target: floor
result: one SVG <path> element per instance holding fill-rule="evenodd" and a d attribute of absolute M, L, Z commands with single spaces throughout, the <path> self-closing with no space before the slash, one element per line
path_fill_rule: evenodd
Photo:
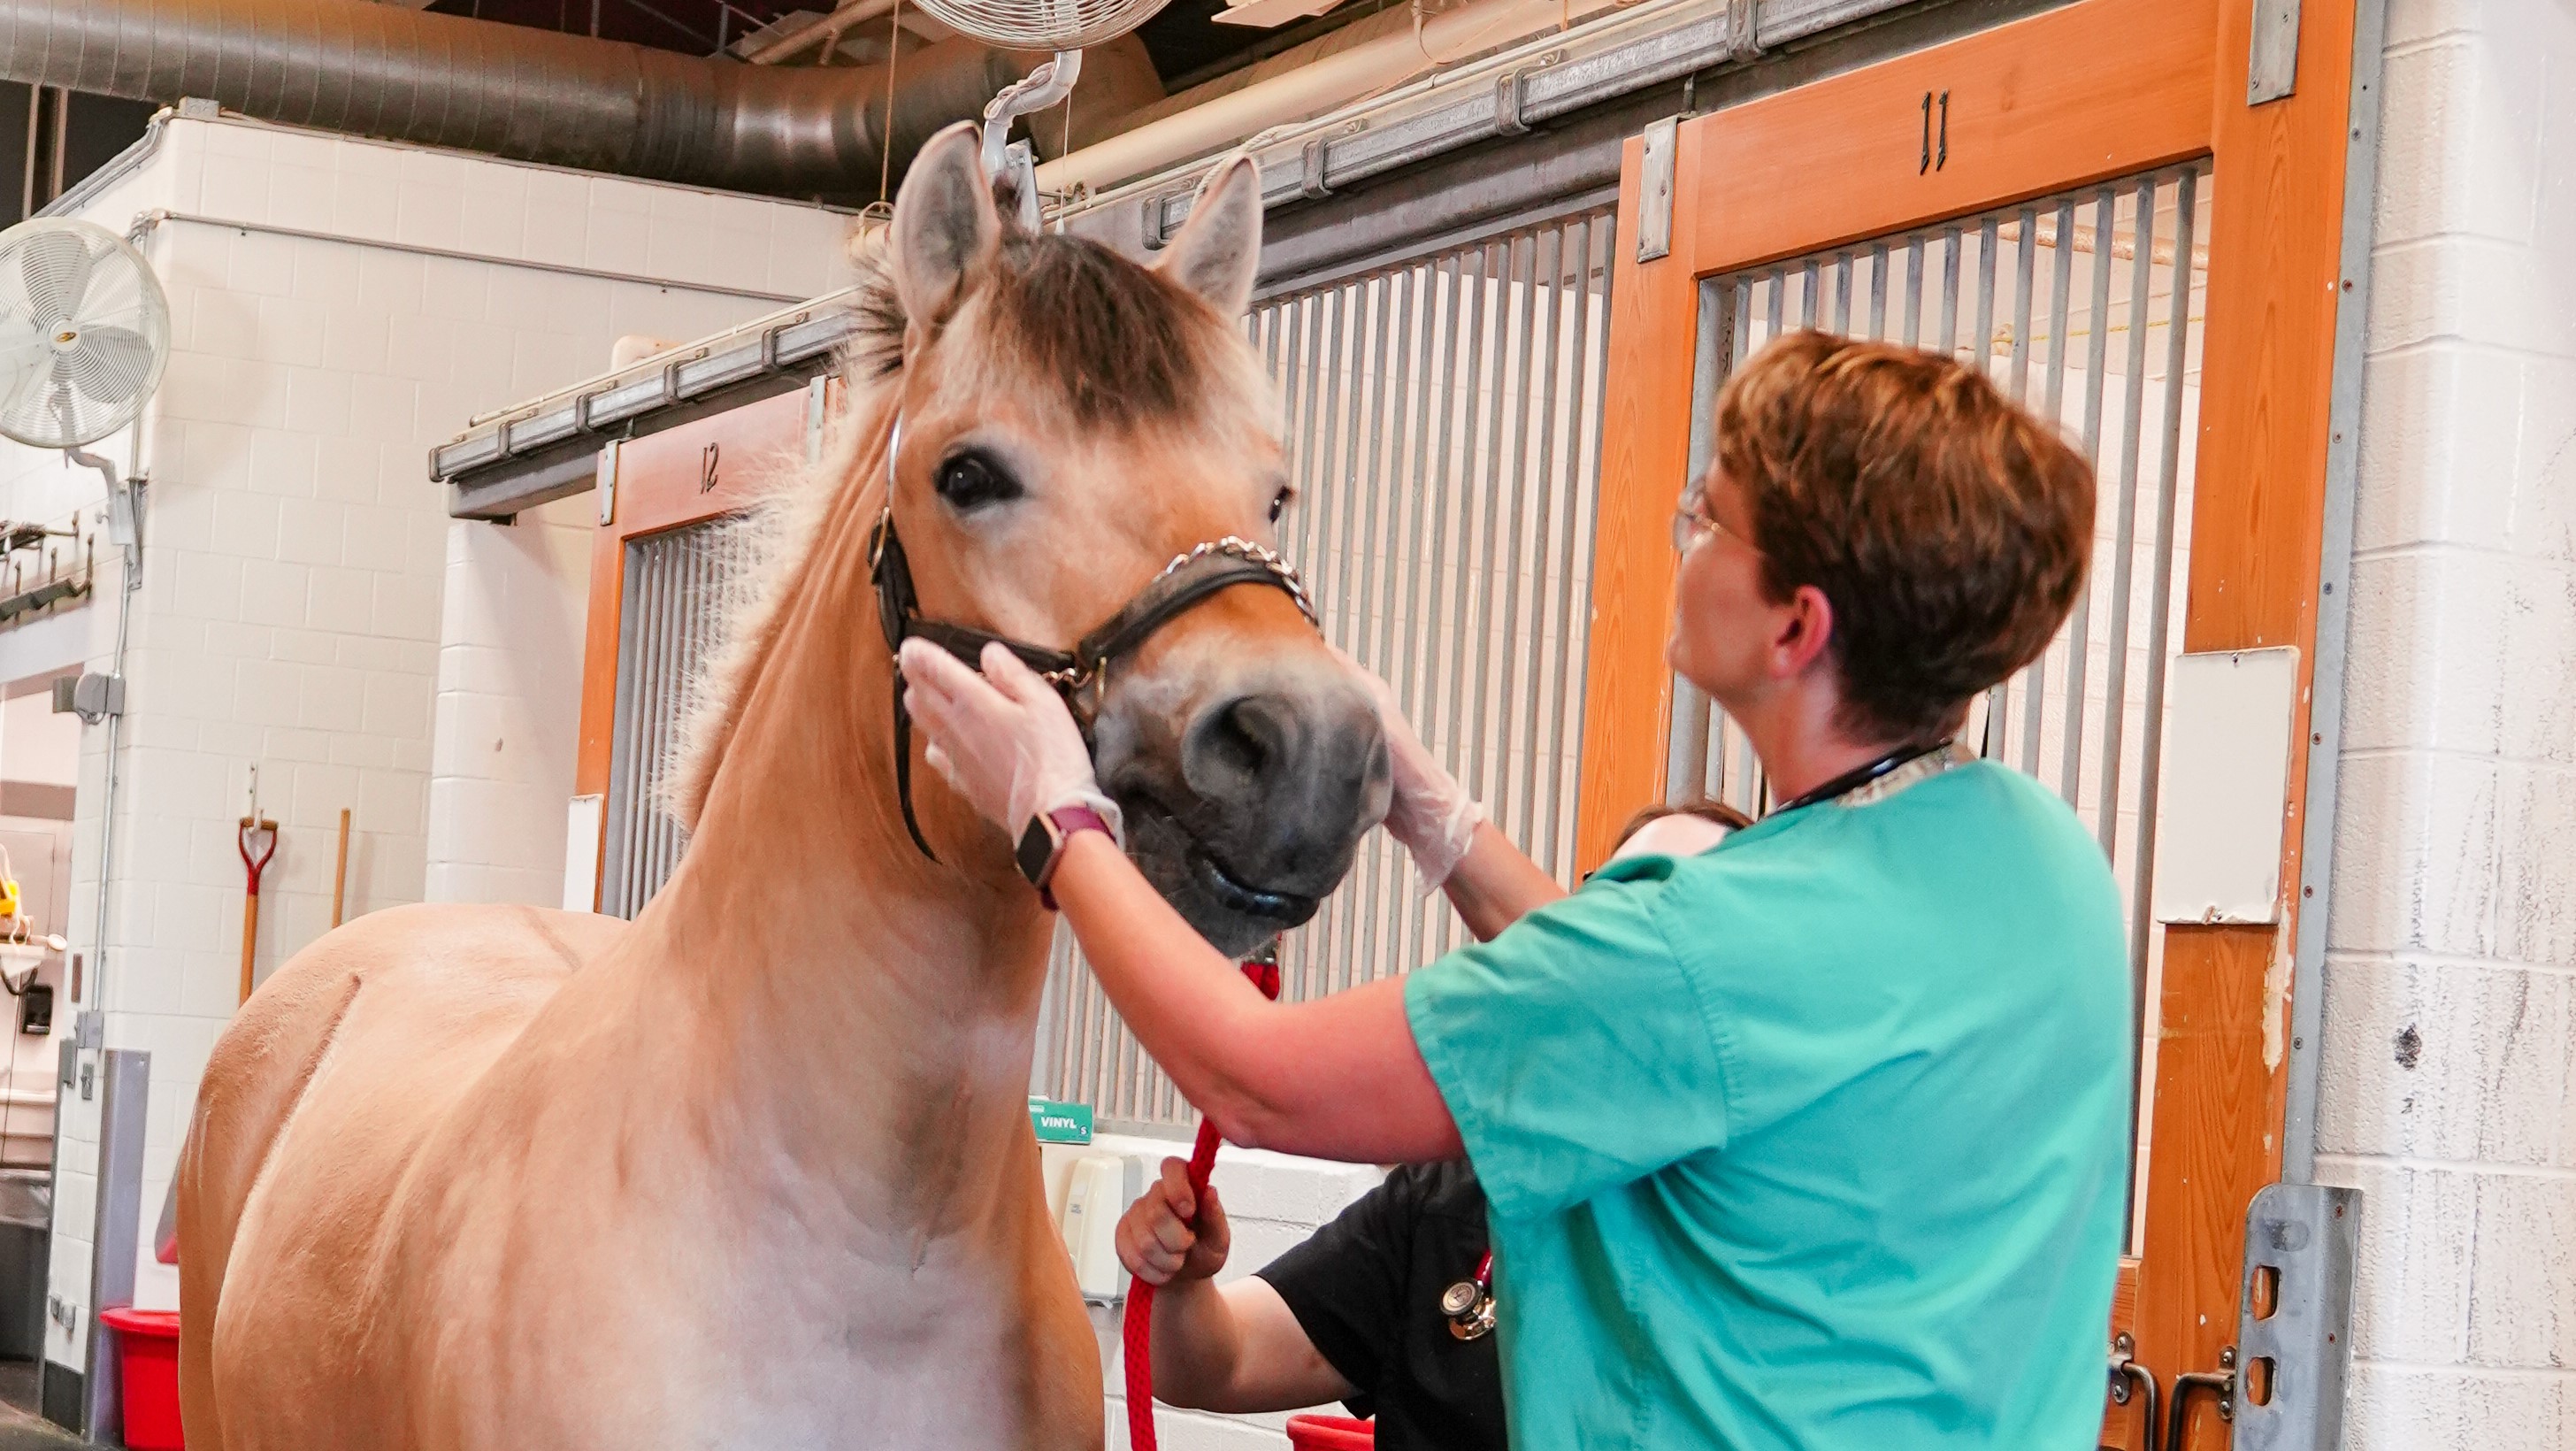
<path fill-rule="evenodd" d="M 79 1447 L 86 1444 L 41 1419 L 38 1414 L 40 1365 L 33 1361 L 0 1361 L 0 1451 L 49 1451 L 53 1448 Z"/>

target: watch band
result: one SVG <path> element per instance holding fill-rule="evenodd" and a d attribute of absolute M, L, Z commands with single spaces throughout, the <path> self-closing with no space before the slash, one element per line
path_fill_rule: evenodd
<path fill-rule="evenodd" d="M 1096 830 L 1116 840 L 1117 833 L 1102 813 L 1089 804 L 1077 801 L 1032 816 L 1022 835 L 1014 857 L 1021 872 L 1039 892 L 1041 903 L 1051 912 L 1058 908 L 1049 886 L 1066 844 L 1082 830 Z"/>

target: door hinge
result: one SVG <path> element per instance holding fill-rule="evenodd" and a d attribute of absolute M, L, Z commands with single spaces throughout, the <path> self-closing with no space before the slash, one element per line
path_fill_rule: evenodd
<path fill-rule="evenodd" d="M 2249 47 L 2247 103 L 2251 107 L 2291 96 L 2295 90 L 2302 0 L 2255 0 Z"/>
<path fill-rule="evenodd" d="M 1642 263 L 1668 256 L 1671 249 L 1679 116 L 1654 121 L 1644 129 L 1640 185 L 1637 260 Z"/>
<path fill-rule="evenodd" d="M 610 439 L 602 446 L 597 456 L 595 477 L 598 500 L 598 524 L 603 527 L 611 525 L 615 520 L 616 489 L 622 440 Z"/>

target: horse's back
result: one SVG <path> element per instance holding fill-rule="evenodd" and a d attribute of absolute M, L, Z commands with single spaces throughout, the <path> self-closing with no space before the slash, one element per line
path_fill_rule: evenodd
<path fill-rule="evenodd" d="M 217 1448 L 266 1438 L 224 1434 L 224 1408 L 243 1404 L 246 1375 L 280 1383 L 248 1398 L 266 1408 L 305 1401 L 351 1367 L 332 1351 L 355 1352 L 369 1325 L 363 1293 L 385 1214 L 421 1144 L 576 968 L 597 957 L 626 927 L 616 919 L 522 907 L 414 906 L 370 914 L 323 937 L 282 966 L 243 1008 L 209 1057 L 179 1170 L 183 1406 L 193 1443 Z M 255 1326 L 329 1327 L 310 1358 L 263 1353 Z M 218 1329 L 237 1326 L 252 1342 L 236 1347 L 218 1344 Z"/>

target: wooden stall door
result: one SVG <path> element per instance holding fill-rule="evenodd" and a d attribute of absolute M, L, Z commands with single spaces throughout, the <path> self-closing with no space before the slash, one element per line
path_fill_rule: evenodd
<path fill-rule="evenodd" d="M 1632 140 L 1626 157 L 1604 438 L 1582 785 L 1581 862 L 1606 856 L 1618 824 L 1637 806 L 1733 778 L 1704 702 L 1677 698 L 1661 656 L 1671 597 L 1670 513 L 1693 465 L 1695 402 L 1749 342 L 1812 318 L 1815 326 L 1919 342 L 1954 327 L 2001 381 L 2019 370 L 2040 368 L 2027 316 L 1887 315 L 1886 292 L 1923 297 L 1907 266 L 1954 266 L 1972 252 L 1989 279 L 2008 276 L 2017 250 L 2025 300 L 2037 285 L 2030 248 L 2046 244 L 2060 269 L 2088 236 L 2122 290 L 2132 334 L 2164 307 L 2172 331 L 2152 351 L 2126 339 L 2129 377 L 2171 345 L 2158 396 L 2177 410 L 2169 460 L 2187 460 L 2188 525 L 2172 525 L 2181 649 L 2293 645 L 2301 650 L 2302 700 L 2313 655 L 2353 18 L 2349 0 L 2302 5 L 2295 93 L 2258 106 L 2247 102 L 2250 0 L 2087 0 L 1918 53 L 1682 123 L 1675 137 L 1669 255 L 1639 260 L 1644 147 Z M 2144 1086 L 2143 1225 L 2124 1259 L 2111 1334 L 2134 1336 L 2137 1360 L 2169 1389 L 2180 1372 L 2211 1372 L 2234 1337 L 2245 1207 L 2278 1174 L 2285 1077 L 2264 1059 L 2266 1022 L 2286 1027 L 2288 994 L 2266 991 L 2266 970 L 2287 964 L 2298 901 L 2287 900 L 2278 927 L 2138 927 L 2142 984 L 2160 963 Z M 1988 753 L 2058 784 L 2101 820 L 2136 914 L 2147 909 L 2139 849 L 2154 824 L 2153 787 L 2132 798 L 2100 785 L 2126 754 L 2153 760 L 2152 728 L 2112 742 L 2091 776 L 2042 719 L 2066 700 L 2084 701 L 2083 665 L 2060 653 L 2057 676 L 2017 681 L 1994 699 Z M 2297 784 L 2281 825 L 2285 894 L 2297 883 L 2302 802 Z M 2213 1396 L 2189 1407 L 2180 1445 L 2224 1443 Z M 2105 1445 L 2143 1447 L 2139 1407 L 2106 1405 Z M 2100 574 L 2151 554 L 2152 535 L 2096 545 Z M 2054 406 L 2056 383 L 2021 370 L 2012 386 Z M 2097 333 L 2119 326 L 2118 305 L 2089 314 Z M 2105 508 L 2120 465 L 2105 453 Z"/>
<path fill-rule="evenodd" d="M 659 812 L 655 792 L 697 666 L 720 623 L 720 595 L 740 562 L 725 524 L 758 498 L 779 473 L 806 458 L 826 401 L 837 402 L 838 383 L 820 400 L 811 387 L 777 395 L 613 447 L 601 465 L 602 520 L 595 536 L 588 609 L 575 791 L 598 799 L 600 823 L 593 909 L 630 917 L 657 888 L 686 845 L 678 824 Z"/>

